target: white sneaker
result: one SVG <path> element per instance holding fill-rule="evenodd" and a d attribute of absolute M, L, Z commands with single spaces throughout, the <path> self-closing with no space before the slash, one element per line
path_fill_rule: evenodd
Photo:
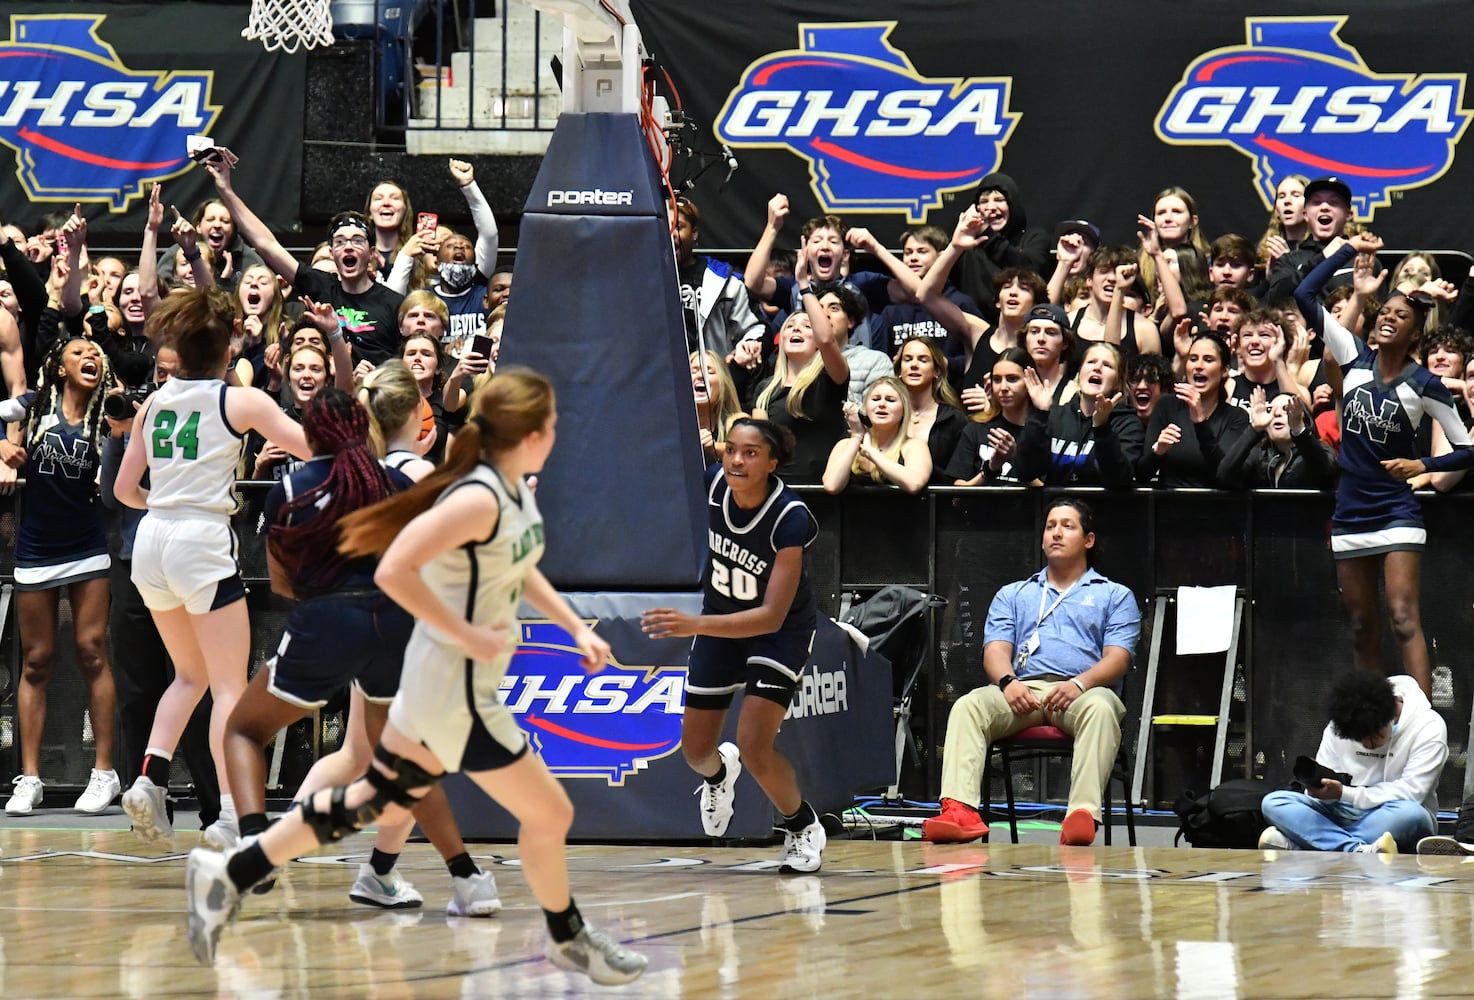
<path fill-rule="evenodd" d="M 1257 845 L 1260 850 L 1294 851 L 1298 849 L 1297 845 L 1276 827 L 1270 825 L 1261 834 Z"/>
<path fill-rule="evenodd" d="M 197 847 L 191 851 L 186 864 L 186 890 L 188 911 L 187 934 L 194 955 L 202 964 L 213 965 L 217 945 L 223 928 L 237 913 L 241 897 L 228 875 L 227 866 L 230 854 Z"/>
<path fill-rule="evenodd" d="M 492 872 L 483 870 L 476 875 L 467 877 L 453 877 L 453 895 L 446 908 L 446 913 L 452 916 L 477 917 L 489 917 L 499 911 L 502 906 Z"/>
<path fill-rule="evenodd" d="M 348 896 L 352 901 L 362 904 L 391 910 L 417 908 L 423 906 L 423 896 L 394 868 L 386 876 L 379 876 L 370 864 L 361 864 L 355 881 Z"/>
<path fill-rule="evenodd" d="M 103 771 L 93 768 L 85 791 L 76 801 L 74 808 L 78 812 L 86 814 L 98 814 L 106 810 L 120 794 L 122 786 L 115 770 Z"/>
<path fill-rule="evenodd" d="M 17 816 L 30 815 L 36 807 L 40 805 L 43 799 L 44 784 L 39 777 L 28 775 L 19 775 L 12 780 L 15 788 L 6 806 L 7 814 Z"/>
<path fill-rule="evenodd" d="M 704 780 L 696 791 L 701 798 L 701 817 L 704 831 L 708 837 L 720 837 L 724 835 L 734 814 L 735 784 L 742 771 L 739 748 L 731 742 L 723 742 L 717 750 L 726 768 L 725 778 L 717 785 Z"/>
<path fill-rule="evenodd" d="M 616 985 L 630 982 L 642 974 L 648 963 L 647 956 L 624 947 L 604 933 L 585 925 L 571 941 L 557 943 L 548 938 L 545 955 L 555 966 L 586 975 L 597 984 Z"/>
<path fill-rule="evenodd" d="M 133 825 L 135 832 L 147 842 L 154 843 L 170 840 L 173 835 L 172 823 L 168 814 L 165 789 L 155 785 L 146 775 L 139 775 L 131 787 L 122 795 L 122 804 Z"/>
<path fill-rule="evenodd" d="M 233 849 L 240 845 L 238 822 L 235 818 L 229 818 L 222 816 L 205 828 L 201 835 L 202 840 L 214 849 L 224 851 Z"/>
<path fill-rule="evenodd" d="M 1394 837 L 1389 830 L 1372 842 L 1362 844 L 1355 849 L 1357 853 L 1392 855 L 1398 854 L 1398 848 Z"/>
<path fill-rule="evenodd" d="M 811 873 L 820 869 L 822 861 L 822 853 L 827 841 L 827 836 L 821 823 L 817 819 L 799 832 L 787 831 L 779 869 L 780 873 Z"/>

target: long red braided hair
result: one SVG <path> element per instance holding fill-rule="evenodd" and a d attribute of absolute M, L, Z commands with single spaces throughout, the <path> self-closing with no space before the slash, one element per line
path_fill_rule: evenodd
<path fill-rule="evenodd" d="M 348 571 L 350 559 L 338 552 L 340 520 L 348 514 L 384 499 L 394 492 L 388 473 L 368 447 L 369 419 L 366 409 L 343 390 L 328 386 L 307 403 L 303 413 L 303 430 L 316 455 L 333 455 L 332 467 L 322 484 L 294 497 L 281 510 L 277 523 L 269 527 L 268 543 L 272 556 L 290 574 L 299 597 L 325 593 L 340 585 Z M 314 517 L 293 524 L 298 515 L 317 509 Z"/>

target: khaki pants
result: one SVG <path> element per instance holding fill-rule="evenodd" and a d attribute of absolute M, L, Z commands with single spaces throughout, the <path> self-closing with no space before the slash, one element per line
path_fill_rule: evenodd
<path fill-rule="evenodd" d="M 1098 687 L 1085 691 L 1062 715 L 1041 710 L 1015 716 L 1002 692 L 994 684 L 972 690 L 957 701 L 950 713 L 943 750 L 941 795 L 972 806 L 980 799 L 983 772 L 992 742 L 1033 726 L 1052 725 L 1073 736 L 1074 744 L 1068 811 L 1083 807 L 1099 819 L 1103 793 L 1119 748 L 1125 706 L 1110 688 Z M 1020 680 L 1013 682 L 1025 684 L 1041 702 L 1058 681 Z"/>

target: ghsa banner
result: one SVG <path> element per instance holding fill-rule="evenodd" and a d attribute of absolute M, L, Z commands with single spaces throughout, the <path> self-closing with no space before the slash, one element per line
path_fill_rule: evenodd
<path fill-rule="evenodd" d="M 0 214 L 30 228 L 41 214 L 68 209 L 80 201 L 93 232 L 141 231 L 149 186 L 162 183 L 166 200 L 187 213 L 214 192 L 209 176 L 186 155 L 186 136 L 200 133 L 236 150 L 244 160 L 235 182 L 244 199 L 276 230 L 296 228 L 299 214 L 305 61 L 267 55 L 259 46 L 239 38 L 245 10 L 192 4 L 121 5 L 58 3 L 0 5 Z"/>
<path fill-rule="evenodd" d="M 1247 17 L 1245 44 L 1212 50 L 1193 60 L 1157 116 L 1156 129 L 1163 141 L 1186 146 L 1226 145 L 1252 160 L 1254 181 L 1266 208 L 1272 207 L 1277 186 L 1286 176 L 1338 176 L 1350 186 L 1357 219 L 1369 222 L 1401 192 L 1437 181 L 1452 167 L 1456 147 L 1470 122 L 1471 112 L 1463 107 L 1466 74 L 1420 72 L 1433 64 L 1420 60 L 1414 72 L 1378 72 L 1338 35 L 1347 18 Z"/>
<path fill-rule="evenodd" d="M 1348 0 L 1330 12 L 1320 0 L 1284 0 L 1269 18 L 1247 4 L 1181 7 L 1140 0 L 1052 0 L 1048 4 L 979 5 L 968 0 L 756 2 L 737 7 L 670 0 L 631 0 L 646 42 L 669 73 L 695 129 L 685 137 L 691 148 L 738 162 L 733 174 L 719 161 L 687 193 L 701 208 L 700 246 L 743 250 L 755 244 L 765 223 L 764 206 L 776 191 L 788 195 L 793 209 L 779 248 L 793 249 L 804 218 L 832 211 L 896 247 L 902 229 L 923 222 L 949 232 L 981 176 L 996 169 L 1014 177 L 1029 224 L 1049 231 L 1060 220 L 1085 218 L 1099 226 L 1108 242 L 1135 243 L 1138 213 L 1150 213 L 1157 192 L 1180 185 L 1197 197 L 1209 236 L 1238 231 L 1256 241 L 1266 228 L 1273 185 L 1287 174 L 1338 175 L 1352 186 L 1358 214 L 1393 246 L 1464 247 L 1474 242 L 1462 215 L 1448 205 L 1474 186 L 1474 155 L 1459 156 L 1471 113 L 1465 93 L 1467 54 L 1456 31 L 1436 28 L 1466 23 L 1468 6 L 1456 0 L 1413 0 L 1411 6 Z"/>

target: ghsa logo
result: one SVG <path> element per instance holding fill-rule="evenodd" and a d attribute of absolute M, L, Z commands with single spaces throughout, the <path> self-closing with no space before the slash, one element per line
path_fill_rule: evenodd
<path fill-rule="evenodd" d="M 675 751 L 680 745 L 685 667 L 626 667 L 613 661 L 597 674 L 588 675 L 579 661 L 580 654 L 566 631 L 551 622 L 522 622 L 522 639 L 500 686 L 501 700 L 526 732 L 552 773 L 564 778 L 603 778 L 611 786 L 623 785 L 626 776 Z"/>
<path fill-rule="evenodd" d="M 814 192 L 824 211 L 904 212 L 911 223 L 923 222 L 928 211 L 941 204 L 943 193 L 969 189 L 1000 165 L 1003 148 L 1020 116 L 1008 111 L 1010 78 L 922 78 L 908 58 L 887 41 L 896 21 L 832 25 L 799 25 L 800 49 L 766 55 L 749 66 L 719 115 L 715 133 L 732 147 L 787 149 L 810 162 Z"/>
<path fill-rule="evenodd" d="M 1376 208 L 1390 204 L 1394 192 L 1438 180 L 1453 162 L 1454 148 L 1469 123 L 1470 111 L 1462 108 L 1465 74 L 1380 74 L 1368 68 L 1358 51 L 1339 40 L 1338 31 L 1348 18 L 1246 18 L 1247 44 L 1210 51 L 1191 63 L 1156 118 L 1157 135 L 1167 142 L 1180 145 L 1230 145 L 1254 160 L 1256 185 L 1267 208 L 1272 206 L 1277 183 L 1290 174 L 1338 176 L 1350 186 L 1358 219 L 1371 220 Z"/>
<path fill-rule="evenodd" d="M 19 15 L 11 17 L 11 41 L 0 43 L 0 142 L 16 150 L 17 176 L 28 196 L 34 201 L 107 201 L 115 213 L 124 210 L 131 199 L 141 196 L 149 183 L 176 176 L 192 164 L 185 152 L 185 136 L 209 131 L 221 109 L 209 103 L 212 72 L 154 72 L 129 70 L 97 33 L 106 18 L 102 15 Z"/>

